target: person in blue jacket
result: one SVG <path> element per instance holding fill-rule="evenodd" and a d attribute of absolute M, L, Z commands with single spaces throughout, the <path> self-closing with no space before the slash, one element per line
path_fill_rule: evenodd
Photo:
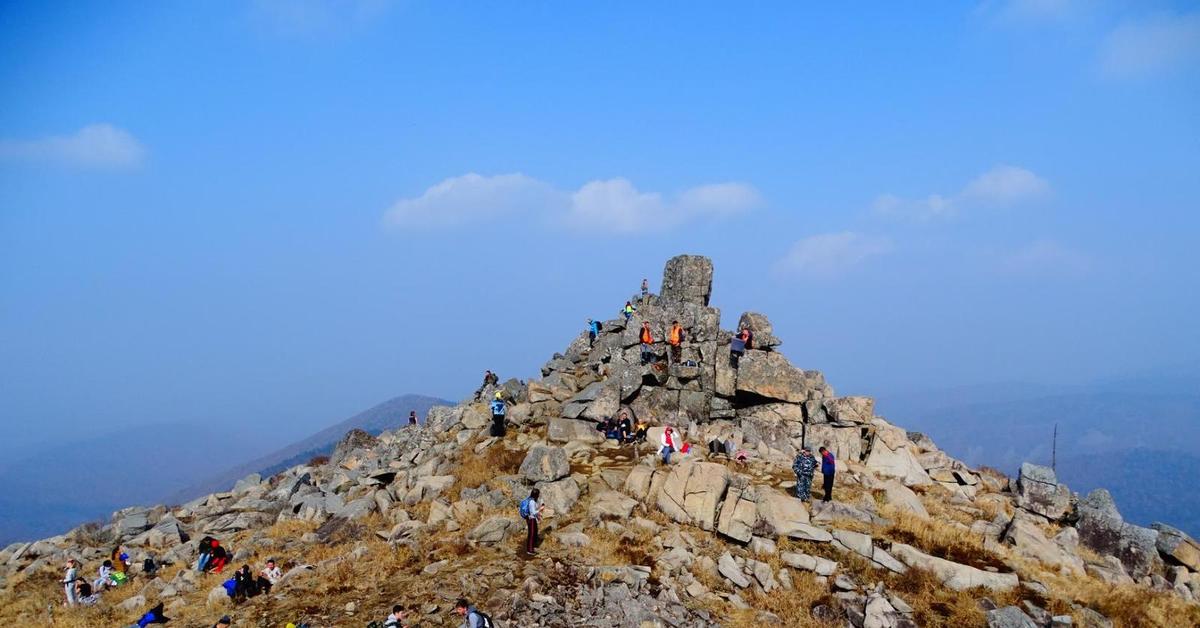
<path fill-rule="evenodd" d="M 822 459 L 821 466 L 821 470 L 823 477 L 823 482 L 824 494 L 822 499 L 823 503 L 832 501 L 832 491 L 834 483 L 834 478 L 836 470 L 836 463 L 834 454 L 823 446 L 818 449 Z"/>
<path fill-rule="evenodd" d="M 503 398 L 503 392 L 496 392 L 494 398 L 490 404 L 492 416 L 492 425 L 490 435 L 496 437 L 503 437 L 505 434 L 506 404 Z"/>
<path fill-rule="evenodd" d="M 593 346 L 595 340 L 599 334 L 601 326 L 599 322 L 592 319 L 588 319 L 589 347 Z"/>

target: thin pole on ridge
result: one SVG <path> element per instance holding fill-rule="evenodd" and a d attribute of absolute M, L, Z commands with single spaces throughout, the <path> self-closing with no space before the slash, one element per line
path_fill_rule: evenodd
<path fill-rule="evenodd" d="M 1057 423 L 1055 423 L 1054 426 L 1052 442 L 1052 465 L 1051 463 L 1052 470 L 1056 471 L 1056 453 L 1057 431 Z"/>

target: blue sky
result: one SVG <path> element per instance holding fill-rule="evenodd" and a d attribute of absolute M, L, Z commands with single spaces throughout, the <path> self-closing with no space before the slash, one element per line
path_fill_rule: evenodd
<path fill-rule="evenodd" d="M 729 325 L 746 308 L 768 312 L 798 365 L 824 370 L 839 392 L 864 393 L 1003 381 L 1067 383 L 1196 361 L 1199 354 L 1200 10 L 1195 3 L 1026 1 L 808 8 L 785 2 L 738 6 L 698 3 L 513 4 L 374 2 L 7 3 L 0 12 L 0 298 L 0 419 L 8 448 L 75 433 L 135 425 L 202 422 L 273 443 L 314 430 L 397 393 L 416 392 L 459 398 L 474 387 L 484 368 L 528 378 L 592 316 L 611 317 L 644 276 L 656 282 L 666 257 L 686 251 L 711 255 L 717 264 L 715 301 Z"/>

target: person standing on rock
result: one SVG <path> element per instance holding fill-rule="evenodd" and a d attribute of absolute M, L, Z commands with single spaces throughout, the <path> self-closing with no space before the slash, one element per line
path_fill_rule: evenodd
<path fill-rule="evenodd" d="M 536 555 L 536 546 L 538 534 L 538 524 L 545 506 L 537 502 L 540 497 L 540 490 L 534 487 L 527 498 L 521 502 L 519 509 L 519 514 L 525 521 L 527 525 L 527 538 L 525 548 L 525 552 L 531 556 Z"/>
<path fill-rule="evenodd" d="M 643 322 L 640 334 L 641 350 L 641 363 L 644 365 L 650 362 L 652 357 L 652 348 L 654 341 L 653 335 L 651 331 L 649 322 Z"/>
<path fill-rule="evenodd" d="M 76 602 L 76 595 L 75 582 L 79 580 L 78 571 L 78 562 L 74 559 L 69 559 L 66 564 L 66 568 L 64 578 L 62 581 L 66 598 L 66 606 L 74 606 Z"/>
<path fill-rule="evenodd" d="M 792 467 L 797 479 L 796 492 L 797 497 L 802 501 L 807 502 L 811 501 L 811 486 L 817 464 L 816 460 L 809 447 L 805 446 L 799 453 L 794 460 Z"/>
<path fill-rule="evenodd" d="M 641 300 L 644 306 L 648 302 L 649 288 L 648 279 L 645 277 L 641 283 Z"/>
<path fill-rule="evenodd" d="M 411 411 L 409 416 L 408 421 L 410 426 L 414 426 L 418 425 L 418 419 L 415 410 Z"/>
<path fill-rule="evenodd" d="M 832 501 L 832 492 L 836 468 L 836 463 L 834 454 L 823 446 L 818 449 L 822 458 L 821 469 L 823 477 L 823 483 L 824 493 L 822 501 L 827 502 Z"/>
<path fill-rule="evenodd" d="M 660 451 L 664 465 L 669 464 L 670 456 L 676 449 L 676 436 L 672 427 L 666 425 L 660 439 L 661 447 Z"/>
<path fill-rule="evenodd" d="M 631 301 L 627 301 L 625 305 L 622 309 L 623 314 L 624 314 L 626 321 L 629 321 L 637 310 L 635 306 L 632 305 Z"/>
<path fill-rule="evenodd" d="M 676 319 L 672 324 L 670 331 L 668 340 L 670 345 L 670 349 L 671 361 L 676 364 L 679 364 L 681 359 L 681 349 L 682 343 L 685 337 L 685 331 Z"/>
<path fill-rule="evenodd" d="M 503 398 L 503 392 L 498 391 L 491 402 L 490 407 L 492 415 L 492 425 L 490 435 L 494 437 L 504 437 L 506 428 L 505 424 L 506 416 L 506 404 Z"/>

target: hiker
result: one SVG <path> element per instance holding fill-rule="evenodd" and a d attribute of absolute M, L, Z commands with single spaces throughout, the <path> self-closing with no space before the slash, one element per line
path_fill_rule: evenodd
<path fill-rule="evenodd" d="M 392 607 L 392 611 L 388 616 L 383 625 L 386 628 L 400 628 L 405 617 L 405 613 L 402 606 L 397 604 Z"/>
<path fill-rule="evenodd" d="M 684 340 L 685 334 L 684 329 L 676 319 L 672 324 L 668 339 L 670 346 L 671 363 L 679 364 L 681 357 L 681 344 Z"/>
<path fill-rule="evenodd" d="M 264 594 L 269 594 L 272 587 L 281 579 L 282 575 L 281 569 L 277 566 L 276 561 L 272 558 L 267 561 L 266 566 L 260 573 L 257 583 L 258 586 Z"/>
<path fill-rule="evenodd" d="M 619 438 L 619 442 L 624 443 L 631 442 L 633 433 L 630 419 L 627 411 L 622 410 L 619 415 L 620 418 L 617 427 Z"/>
<path fill-rule="evenodd" d="M 589 348 L 593 346 L 595 341 L 599 334 L 602 326 L 599 322 L 589 318 L 588 321 Z"/>
<path fill-rule="evenodd" d="M 747 349 L 751 348 L 752 334 L 748 328 L 743 327 L 731 341 L 730 362 L 731 367 L 738 368 L 741 358 Z"/>
<path fill-rule="evenodd" d="M 164 615 L 164 603 L 160 602 L 154 607 L 145 613 L 135 624 L 140 628 L 144 628 L 149 625 L 154 624 L 166 624 L 170 619 Z"/>
<path fill-rule="evenodd" d="M 597 423 L 596 428 L 599 431 L 603 433 L 606 439 L 619 439 L 618 424 L 612 417 L 603 419 Z"/>
<path fill-rule="evenodd" d="M 142 573 L 151 579 L 155 577 L 159 568 L 159 566 L 153 554 L 149 554 L 143 561 L 142 568 Z"/>
<path fill-rule="evenodd" d="M 635 442 L 645 442 L 648 430 L 648 424 L 643 420 L 639 418 L 636 424 L 632 440 Z"/>
<path fill-rule="evenodd" d="M 257 595 L 259 591 L 253 574 L 249 565 L 244 563 L 243 567 L 237 570 L 234 575 L 235 581 L 235 589 L 234 596 L 235 600 L 244 600 Z"/>
<path fill-rule="evenodd" d="M 632 318 L 633 314 L 637 311 L 636 307 L 632 305 L 631 301 L 627 301 L 625 305 L 622 309 L 622 313 L 623 313 L 627 322 Z"/>
<path fill-rule="evenodd" d="M 113 578 L 114 567 L 111 560 L 105 560 L 98 571 L 98 578 L 93 581 L 93 588 L 99 591 L 102 591 L 115 585 Z"/>
<path fill-rule="evenodd" d="M 492 416 L 492 426 L 489 434 L 494 437 L 503 437 L 505 432 L 506 404 L 504 400 L 502 391 L 497 391 L 490 405 Z"/>
<path fill-rule="evenodd" d="M 232 620 L 230 616 L 226 615 L 221 617 L 213 627 L 214 628 L 229 628 L 232 624 Z"/>
<path fill-rule="evenodd" d="M 836 467 L 834 454 L 823 446 L 818 449 L 822 457 L 821 470 L 823 477 L 823 483 L 824 493 L 822 502 L 830 502 L 832 499 L 832 492 Z"/>
<path fill-rule="evenodd" d="M 128 564 L 128 555 L 121 550 L 121 546 L 119 545 L 112 550 L 111 558 L 113 565 L 114 571 L 123 574 L 127 574 Z"/>
<path fill-rule="evenodd" d="M 418 425 L 418 419 L 415 410 L 411 410 L 408 419 L 408 423 L 410 426 L 414 426 Z"/>
<path fill-rule="evenodd" d="M 94 592 L 92 586 L 84 580 L 80 579 L 74 584 L 76 601 L 79 605 L 86 606 L 93 606 L 99 601 L 100 597 L 99 593 Z"/>
<path fill-rule="evenodd" d="M 642 328 L 640 333 L 641 351 L 641 363 L 644 365 L 650 362 L 652 357 L 652 347 L 654 340 L 653 335 L 651 331 L 649 322 L 647 321 L 642 323 Z"/>
<path fill-rule="evenodd" d="M 211 559 L 213 546 L 215 539 L 210 536 L 205 536 L 200 541 L 198 547 L 199 554 L 196 569 L 197 572 L 204 572 L 208 564 Z"/>
<path fill-rule="evenodd" d="M 670 455 L 676 450 L 674 429 L 670 426 L 666 426 L 660 439 L 661 447 L 660 451 L 664 465 L 669 464 Z"/>
<path fill-rule="evenodd" d="M 535 555 L 538 531 L 538 523 L 545 507 L 537 501 L 540 497 L 540 490 L 534 487 L 527 498 L 520 503 L 519 514 L 525 521 L 527 525 L 527 538 L 525 550 L 528 555 Z"/>
<path fill-rule="evenodd" d="M 219 541 L 214 539 L 212 542 L 212 557 L 209 562 L 209 568 L 212 573 L 220 573 L 227 562 L 230 555 L 229 551 L 225 547 L 220 545 Z"/>
<path fill-rule="evenodd" d="M 797 479 L 796 491 L 796 495 L 801 501 L 809 502 L 811 498 L 811 486 L 817 463 L 809 447 L 803 447 L 794 460 L 792 467 Z"/>
<path fill-rule="evenodd" d="M 464 598 L 459 598 L 455 606 L 455 613 L 465 618 L 463 624 L 461 624 L 461 628 L 494 628 L 491 618 L 486 614 L 479 611 L 474 607 Z"/>
<path fill-rule="evenodd" d="M 641 299 L 644 306 L 648 301 L 649 292 L 649 288 L 648 279 L 644 278 L 641 284 Z"/>
<path fill-rule="evenodd" d="M 61 582 L 64 586 L 64 591 L 66 598 L 66 606 L 74 606 L 77 601 L 75 583 L 80 579 L 78 576 L 78 562 L 74 559 L 69 559 L 66 564 L 64 577 Z"/>

